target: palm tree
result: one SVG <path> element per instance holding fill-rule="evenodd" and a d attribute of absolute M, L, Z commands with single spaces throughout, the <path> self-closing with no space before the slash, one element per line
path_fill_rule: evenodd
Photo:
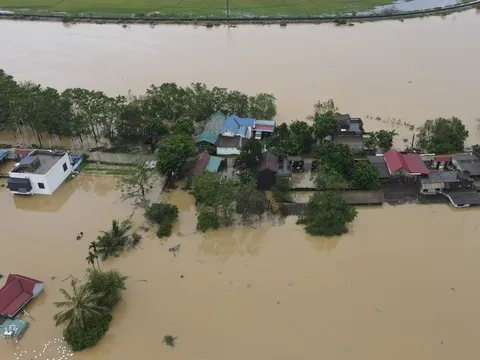
<path fill-rule="evenodd" d="M 83 328 L 87 319 L 92 317 L 101 315 L 108 310 L 107 308 L 97 305 L 98 300 L 103 297 L 104 293 L 94 293 L 87 286 L 77 285 L 76 280 L 72 280 L 71 284 L 72 292 L 70 295 L 65 289 L 61 288 L 59 290 L 65 298 L 66 301 L 54 302 L 54 305 L 58 308 L 62 308 L 65 309 L 54 315 L 55 325 L 57 326 L 65 324 L 68 329 L 71 326 Z"/>
<path fill-rule="evenodd" d="M 99 270 L 100 268 L 100 267 L 98 259 L 98 255 L 97 242 L 93 241 L 92 241 L 89 246 L 89 250 L 92 250 L 95 256 L 95 257 L 97 264 Z"/>
<path fill-rule="evenodd" d="M 110 256 L 118 257 L 120 252 L 123 250 L 128 243 L 130 237 L 126 234 L 131 230 L 131 225 L 129 221 L 124 221 L 119 223 L 117 220 L 113 220 L 111 230 L 106 232 L 104 230 L 102 236 L 97 237 L 97 251 L 101 256 L 103 261 Z"/>
<path fill-rule="evenodd" d="M 86 258 L 87 262 L 91 265 L 92 265 L 95 270 L 95 259 L 99 257 L 94 253 L 93 252 L 89 252 L 88 256 Z"/>

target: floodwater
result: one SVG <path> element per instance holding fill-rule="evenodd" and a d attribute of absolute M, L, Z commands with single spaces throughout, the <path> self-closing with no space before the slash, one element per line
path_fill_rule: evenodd
<path fill-rule="evenodd" d="M 480 43 L 472 38 L 472 34 L 480 33 L 480 16 L 474 9 L 444 17 L 431 17 L 401 21 L 387 21 L 357 24 L 353 27 L 338 27 L 331 24 L 316 25 L 260 26 L 248 26 L 211 28 L 171 25 L 152 27 L 136 24 L 126 29 L 118 25 L 109 25 L 45 23 L 0 21 L 0 67 L 20 80 L 29 80 L 62 90 L 69 87 L 82 87 L 103 90 L 112 95 L 133 93 L 140 94 L 152 83 L 175 82 L 184 85 L 194 82 L 203 82 L 211 86 L 217 85 L 250 93 L 269 92 L 276 95 L 278 107 L 277 121 L 286 122 L 304 118 L 311 113 L 315 102 L 333 98 L 341 111 L 363 117 L 367 131 L 395 127 L 400 134 L 396 146 L 403 146 L 403 139 L 411 140 L 412 132 L 408 130 L 408 125 L 420 126 L 427 118 L 458 116 L 463 120 L 470 132 L 469 145 L 480 141 L 476 118 L 480 118 L 477 98 L 480 93 L 480 83 L 477 79 L 480 60 Z M 378 115 L 383 120 L 374 120 Z"/>
<path fill-rule="evenodd" d="M 234 228 L 202 235 L 195 232 L 195 210 L 190 195 L 178 189 L 164 196 L 180 208 L 180 222 L 171 238 L 164 242 L 146 233 L 139 249 L 101 264 L 105 268 L 117 268 L 129 276 L 128 289 L 115 311 L 112 325 L 108 333 L 95 348 L 73 355 L 78 360 L 116 360 L 165 358 L 220 360 L 318 358 L 346 360 L 419 359 L 451 360 L 455 358 L 476 359 L 480 352 L 477 333 L 479 320 L 480 288 L 478 284 L 480 245 L 478 241 L 479 210 L 457 210 L 445 205 L 426 206 L 412 205 L 378 208 L 361 208 L 349 234 L 340 238 L 313 238 L 306 235 L 293 218 L 287 218 L 285 224 Z M 127 219 L 133 210 L 130 203 L 121 201 L 114 178 L 82 175 L 63 186 L 52 196 L 14 197 L 4 188 L 0 188 L 0 203 L 2 208 L 1 237 L 3 241 L 1 256 L 2 274 L 21 273 L 45 281 L 45 292 L 27 306 L 28 313 L 35 319 L 17 346 L 0 342 L 1 359 L 60 359 L 63 344 L 53 342 L 61 337 L 61 329 L 54 327 L 52 317 L 56 310 L 51 302 L 61 299 L 57 289 L 69 285 L 64 279 L 71 275 L 80 277 L 87 266 L 86 257 L 89 242 L 110 225 L 112 219 Z M 177 345 L 172 349 L 161 343 L 164 335 L 178 336 Z M 176 258 L 168 251 L 168 247 L 182 244 Z M 142 223 L 141 212 L 132 216 L 137 227 Z M 38 356 L 47 341 L 52 341 L 45 354 Z M 85 234 L 81 242 L 74 239 L 81 230 Z"/>

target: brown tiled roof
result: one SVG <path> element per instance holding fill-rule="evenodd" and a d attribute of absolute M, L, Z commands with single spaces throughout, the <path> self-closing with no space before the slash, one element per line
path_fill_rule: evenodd
<path fill-rule="evenodd" d="M 268 169 L 275 172 L 278 172 L 278 157 L 267 151 L 265 152 L 264 152 L 260 158 L 257 169 L 258 172 Z"/>
<path fill-rule="evenodd" d="M 43 282 L 17 274 L 10 274 L 5 284 L 0 290 L 0 314 L 9 317 L 13 317 L 33 296 L 33 292 L 36 284 Z"/>
<path fill-rule="evenodd" d="M 206 152 L 201 152 L 197 161 L 193 167 L 192 172 L 197 175 L 203 173 L 210 159 L 210 155 Z"/>

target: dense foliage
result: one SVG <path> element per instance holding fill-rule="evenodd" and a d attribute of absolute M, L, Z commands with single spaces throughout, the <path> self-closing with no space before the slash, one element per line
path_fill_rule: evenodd
<path fill-rule="evenodd" d="M 212 212 L 206 211 L 201 211 L 198 215 L 197 220 L 197 224 L 196 228 L 201 231 L 205 232 L 210 229 L 217 230 L 220 226 L 220 220 L 218 215 Z"/>
<path fill-rule="evenodd" d="M 290 194 L 291 188 L 291 181 L 290 177 L 278 176 L 277 177 L 275 183 L 275 185 L 271 188 L 272 194 L 275 200 L 280 203 L 289 203 L 293 201 L 291 193 Z"/>
<path fill-rule="evenodd" d="M 349 182 L 339 173 L 335 169 L 328 166 L 321 165 L 316 169 L 315 186 L 320 190 L 344 190 L 349 188 L 350 186 Z"/>
<path fill-rule="evenodd" d="M 65 330 L 64 334 L 65 340 L 70 346 L 73 351 L 77 352 L 89 347 L 95 346 L 108 330 L 112 317 L 109 313 L 100 315 L 87 319 L 83 328 L 77 327 L 70 327 Z"/>
<path fill-rule="evenodd" d="M 196 153 L 196 147 L 190 135 L 179 133 L 181 134 L 175 134 L 163 139 L 158 143 L 156 153 L 158 154 L 157 161 L 157 167 L 161 174 L 166 175 L 168 180 L 171 180 L 173 175 L 179 172 L 187 159 Z"/>
<path fill-rule="evenodd" d="M 245 165 L 246 168 L 256 171 L 259 160 L 262 154 L 262 145 L 259 140 L 254 138 L 250 138 L 243 147 L 240 154 L 239 158 L 238 158 L 241 163 Z"/>
<path fill-rule="evenodd" d="M 122 293 L 126 288 L 125 283 L 128 278 L 116 270 L 106 270 L 104 271 L 96 269 L 87 269 L 87 280 L 84 286 L 86 286 L 89 291 L 93 293 L 101 293 L 104 295 L 97 300 L 98 305 L 108 309 L 112 309 L 120 299 Z"/>
<path fill-rule="evenodd" d="M 305 225 L 305 230 L 308 234 L 318 236 L 338 236 L 348 232 L 347 224 L 353 221 L 357 214 L 356 208 L 346 203 L 337 192 L 329 191 L 321 191 L 314 193 L 306 207 L 304 215 L 298 219 L 297 224 L 301 224 Z"/>
<path fill-rule="evenodd" d="M 376 168 L 372 164 L 363 162 L 356 162 L 352 175 L 353 188 L 360 189 L 374 190 L 379 189 L 381 185 L 378 172 Z"/>
<path fill-rule="evenodd" d="M 129 247 L 129 243 L 133 240 L 128 233 L 131 229 L 131 223 L 128 221 L 119 222 L 116 220 L 112 220 L 112 228 L 108 231 L 102 231 L 103 235 L 97 237 L 96 246 L 96 253 L 104 260 L 111 256 L 118 257 L 120 253 L 125 249 Z"/>
<path fill-rule="evenodd" d="M 92 91 L 79 88 L 67 89 L 60 93 L 54 89 L 27 82 L 18 82 L 0 69 L 0 128 L 20 133 L 24 127 L 30 128 L 36 135 L 41 147 L 43 135 L 78 138 L 82 142 L 85 137 L 91 135 L 97 140 L 103 137 L 114 143 L 149 144 L 153 149 L 159 140 L 168 134 L 169 126 L 176 133 L 192 135 L 193 122 L 204 121 L 214 112 L 221 111 L 227 114 L 235 113 L 242 117 L 252 117 L 260 119 L 272 119 L 276 113 L 275 97 L 270 94 L 259 94 L 255 96 L 248 96 L 240 92 L 217 87 L 210 89 L 203 84 L 195 83 L 183 88 L 173 83 L 166 83 L 158 86 L 152 85 L 143 96 L 111 97 L 100 91 Z"/>
<path fill-rule="evenodd" d="M 122 191 L 126 197 L 139 196 L 145 197 L 146 193 L 151 190 L 154 182 L 156 173 L 147 164 L 143 163 L 137 163 L 135 167 L 134 171 L 129 172 L 121 178 Z"/>
<path fill-rule="evenodd" d="M 194 194 L 198 207 L 203 211 L 211 212 L 216 215 L 221 215 L 221 221 L 225 223 L 230 222 L 232 214 L 232 203 L 235 198 L 235 187 L 232 181 L 224 180 L 220 178 L 219 174 L 211 172 L 205 172 L 198 176 L 195 181 Z"/>
<path fill-rule="evenodd" d="M 417 140 L 418 146 L 424 151 L 431 153 L 441 154 L 442 153 L 451 153 L 464 150 L 464 142 L 468 137 L 469 133 L 460 119 L 456 117 L 450 118 L 438 118 L 434 120 L 427 120 L 423 126 L 420 129 Z"/>
<path fill-rule="evenodd" d="M 338 110 L 335 105 L 333 100 L 329 100 L 325 102 L 318 102 L 315 106 L 314 121 L 313 130 L 316 137 L 322 142 L 326 137 L 332 136 L 339 126 L 337 121 L 335 118 L 338 114 Z"/>
<path fill-rule="evenodd" d="M 149 220 L 159 225 L 159 227 L 157 230 L 157 235 L 159 238 L 166 237 L 170 236 L 173 228 L 173 223 L 178 217 L 178 207 L 172 204 L 160 202 L 153 204 L 146 210 L 145 215 Z"/>
<path fill-rule="evenodd" d="M 332 169 L 336 171 L 346 179 L 350 179 L 352 175 L 353 168 L 355 163 L 353 154 L 352 154 L 350 149 L 347 145 L 329 141 L 321 144 L 317 147 L 317 158 L 319 159 L 319 163 L 327 168 Z"/>
<path fill-rule="evenodd" d="M 313 128 L 306 122 L 297 120 L 291 123 L 290 126 L 284 123 L 279 125 L 275 128 L 273 136 L 266 138 L 265 141 L 266 146 L 271 153 L 279 155 L 310 155 L 315 141 L 313 134 Z"/>

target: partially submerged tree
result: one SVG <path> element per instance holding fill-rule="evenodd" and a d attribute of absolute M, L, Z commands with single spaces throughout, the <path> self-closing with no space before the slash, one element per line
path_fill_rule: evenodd
<path fill-rule="evenodd" d="M 289 177 L 281 176 L 277 176 L 276 180 L 275 185 L 271 188 L 272 194 L 275 200 L 280 203 L 288 203 L 292 202 L 291 187 L 291 181 Z"/>
<path fill-rule="evenodd" d="M 347 224 L 351 222 L 355 219 L 357 212 L 355 208 L 345 202 L 337 192 L 329 191 L 320 191 L 311 196 L 310 200 L 306 207 L 304 215 L 298 219 L 297 224 L 301 224 L 305 225 L 305 230 L 308 234 L 316 236 L 338 236 L 348 232 Z"/>
<path fill-rule="evenodd" d="M 257 166 L 260 158 L 262 154 L 262 145 L 259 140 L 254 138 L 250 138 L 242 149 L 240 155 L 238 159 L 249 169 L 256 171 Z"/>
<path fill-rule="evenodd" d="M 334 132 L 338 129 L 338 123 L 335 118 L 338 114 L 338 110 L 334 103 L 335 102 L 331 99 L 325 102 L 319 102 L 315 105 L 314 122 L 313 129 L 315 135 L 319 141 L 323 141 L 327 136 L 333 136 Z"/>
<path fill-rule="evenodd" d="M 393 140 L 394 136 L 399 135 L 393 130 L 389 131 L 385 130 L 381 130 L 377 132 L 375 132 L 375 137 L 377 140 L 377 144 L 379 147 L 384 149 L 385 151 L 390 149 L 393 145 Z"/>
<path fill-rule="evenodd" d="M 116 270 L 108 270 L 104 271 L 96 269 L 87 269 L 87 281 L 84 286 L 92 293 L 101 293 L 104 295 L 97 300 L 97 305 L 98 305 L 104 308 L 111 309 L 115 306 L 120 299 L 123 291 L 127 289 L 125 283 L 128 278 Z"/>
<path fill-rule="evenodd" d="M 59 290 L 66 300 L 54 302 L 54 306 L 63 310 L 54 315 L 55 326 L 64 325 L 67 329 L 72 327 L 83 328 L 86 322 L 93 317 L 102 315 L 107 311 L 106 307 L 98 305 L 99 299 L 105 295 L 101 292 L 93 292 L 85 286 L 80 285 L 76 281 L 72 280 L 71 283 L 71 294 L 61 287 Z"/>
<path fill-rule="evenodd" d="M 135 166 L 135 170 L 124 175 L 121 179 L 122 192 L 123 192 L 125 197 L 129 197 L 140 196 L 144 199 L 146 194 L 152 189 L 156 174 L 154 170 L 147 164 L 143 162 L 138 162 Z"/>
<path fill-rule="evenodd" d="M 173 223 L 178 217 L 178 207 L 175 205 L 161 202 L 153 204 L 146 210 L 145 215 L 149 220 L 160 225 L 156 233 L 158 238 L 166 237 L 170 236 L 173 228 Z"/>
<path fill-rule="evenodd" d="M 339 173 L 334 169 L 328 166 L 320 165 L 316 170 L 315 180 L 315 184 L 318 190 L 344 190 L 350 188 L 349 182 Z"/>
<path fill-rule="evenodd" d="M 352 177 L 353 186 L 358 189 L 373 190 L 380 189 L 381 185 L 378 172 L 376 168 L 372 164 L 363 162 L 356 162 L 353 172 Z"/>
<path fill-rule="evenodd" d="M 129 236 L 128 234 L 131 229 L 131 223 L 128 221 L 118 222 L 117 220 L 113 220 L 111 230 L 107 231 L 102 231 L 103 235 L 97 237 L 97 241 L 96 244 L 98 253 L 103 260 L 107 259 L 110 256 L 118 257 L 120 252 L 121 252 L 125 249 L 129 242 Z"/>
<path fill-rule="evenodd" d="M 201 211 L 198 213 L 197 220 L 197 224 L 196 228 L 201 231 L 205 232 L 210 229 L 217 230 L 220 226 L 220 220 L 218 215 L 212 212 L 208 211 Z"/>
<path fill-rule="evenodd" d="M 451 153 L 465 150 L 464 149 L 464 142 L 468 137 L 469 133 L 460 119 L 456 117 L 450 118 L 438 118 L 434 120 L 427 120 L 423 126 L 420 129 L 417 140 L 418 146 L 424 151 L 431 153 L 435 153 L 439 154 L 444 153 Z"/>
<path fill-rule="evenodd" d="M 249 98 L 250 117 L 257 119 L 261 119 L 268 120 L 272 119 L 276 115 L 276 111 L 275 98 L 273 94 L 260 93 L 259 95 L 253 96 Z"/>

